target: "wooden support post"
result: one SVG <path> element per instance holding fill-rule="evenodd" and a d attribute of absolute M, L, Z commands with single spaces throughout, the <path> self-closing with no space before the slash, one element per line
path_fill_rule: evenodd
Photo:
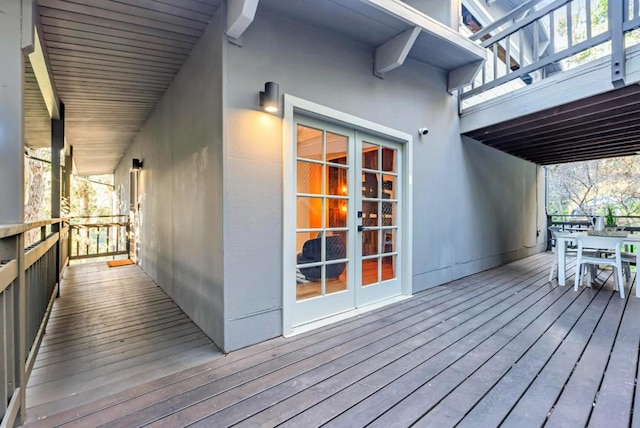
<path fill-rule="evenodd" d="M 2 61 L 0 72 L 0 131 L 0 184 L 0 224 L 19 223 L 24 222 L 24 121 L 23 115 L 24 69 L 25 54 L 32 51 L 33 39 L 33 0 L 0 0 L 0 57 Z M 19 408 L 15 424 L 19 425 L 25 420 L 26 398 L 26 293 L 24 251 L 24 234 L 18 234 L 11 244 L 18 267 L 18 276 L 15 288 L 18 297 L 14 302 L 14 331 L 9 333 L 15 336 L 16 350 L 16 368 L 17 378 L 16 391 Z"/>
<path fill-rule="evenodd" d="M 51 218 L 57 218 L 61 217 L 61 152 L 64 147 L 65 128 L 64 117 L 64 104 L 60 103 L 59 109 L 60 115 L 60 119 L 51 119 Z M 53 226 L 53 232 L 59 231 L 59 224 Z"/>
<path fill-rule="evenodd" d="M 22 50 L 22 13 L 21 2 L 9 0 L 0 0 L 0 56 L 2 63 L 0 71 L 0 127 L 0 182 L 0 224 L 21 223 L 24 219 L 24 160 L 23 113 L 24 61 Z"/>
<path fill-rule="evenodd" d="M 64 148 L 65 130 L 65 113 L 64 104 L 60 102 L 59 109 L 59 119 L 51 119 L 51 183 L 51 214 L 52 218 L 61 218 L 61 213 L 62 196 L 61 189 L 61 153 Z M 62 241 L 59 239 L 56 244 L 55 271 L 55 284 L 59 285 L 60 279 L 60 258 Z M 52 224 L 52 233 L 60 232 L 61 228 L 61 223 Z M 59 298 L 59 286 L 57 295 Z"/>

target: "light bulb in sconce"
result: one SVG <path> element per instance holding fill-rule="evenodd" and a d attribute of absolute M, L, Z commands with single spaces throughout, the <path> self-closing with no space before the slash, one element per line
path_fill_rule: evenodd
<path fill-rule="evenodd" d="M 345 204 L 344 203 L 341 207 L 341 211 L 344 213 L 348 212 L 347 211 L 347 205 Z"/>
<path fill-rule="evenodd" d="M 348 190 L 347 186 L 343 186 L 342 188 L 342 192 L 345 196 L 346 195 Z"/>

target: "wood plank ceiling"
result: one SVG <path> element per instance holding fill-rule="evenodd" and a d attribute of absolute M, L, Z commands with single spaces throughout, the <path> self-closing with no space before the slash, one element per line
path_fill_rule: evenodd
<path fill-rule="evenodd" d="M 465 135 L 482 142 L 487 145 L 532 162 L 543 165 L 555 164 L 640 154 L 640 85 L 631 85 L 623 88 L 571 103 L 470 132 Z"/>
<path fill-rule="evenodd" d="M 65 105 L 66 115 L 66 140 L 72 145 L 78 173 L 82 175 L 112 173 L 129 145 L 157 104 L 219 7 L 222 0 L 38 0 L 40 21 L 55 83 L 60 98 Z"/>

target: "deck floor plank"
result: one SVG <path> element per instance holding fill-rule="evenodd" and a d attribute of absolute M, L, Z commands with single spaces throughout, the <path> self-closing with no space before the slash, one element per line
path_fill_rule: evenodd
<path fill-rule="evenodd" d="M 246 421 L 244 425 L 268 425 L 282 421 L 301 412 L 316 403 L 336 394 L 347 387 L 419 348 L 433 341 L 462 323 L 472 320 L 474 316 L 481 314 L 484 309 L 503 299 L 508 298 L 516 289 L 508 291 L 501 287 L 493 296 L 487 292 L 450 309 L 443 321 L 437 318 L 431 321 L 431 317 L 407 330 L 410 334 L 403 337 L 405 332 L 393 338 L 397 343 L 381 352 L 376 352 L 366 360 L 344 370 L 340 365 L 340 361 L 335 361 L 323 368 L 324 374 L 316 380 L 320 381 L 307 390 L 302 391 L 302 387 L 308 382 L 308 376 L 295 378 L 277 388 L 270 389 L 250 400 L 244 400 L 212 417 L 202 420 L 203 424 L 219 424 L 223 425 L 238 422 L 268 406 L 278 403 L 277 405 Z"/>
<path fill-rule="evenodd" d="M 381 415 L 401 400 L 414 392 L 424 385 L 429 385 L 429 381 L 458 361 L 472 352 L 510 323 L 526 323 L 528 318 L 527 314 L 535 319 L 535 312 L 543 312 L 545 308 L 557 301 L 557 294 L 566 294 L 566 290 L 549 286 L 542 272 L 540 278 L 532 285 L 537 286 L 537 291 L 516 304 L 508 305 L 499 313 L 482 324 L 478 324 L 476 329 L 469 331 L 467 336 L 457 338 L 451 343 L 445 343 L 426 355 L 418 365 L 413 364 L 409 365 L 410 370 L 393 374 L 381 382 L 377 380 L 383 371 L 375 374 L 373 379 L 366 382 L 366 384 L 375 386 L 378 390 L 372 390 L 369 397 L 361 397 L 361 401 L 345 411 L 329 423 L 329 426 L 338 426 L 358 420 L 372 422 Z M 521 296 L 522 291 L 513 297 Z M 542 303 L 536 308 L 538 302 Z M 401 371 L 403 366 L 398 366 Z"/>
<path fill-rule="evenodd" d="M 587 425 L 607 366 L 609 362 L 609 358 L 627 301 L 613 295 L 610 314 L 605 314 L 593 333 L 585 350 L 554 407 L 547 421 L 548 426 L 566 426 Z"/>
<path fill-rule="evenodd" d="M 490 367 L 493 372 L 506 371 L 529 346 L 563 311 L 577 300 L 577 295 L 558 287 L 525 310 L 516 318 L 474 349 L 433 377 L 423 379 L 421 387 L 406 392 L 406 398 L 396 396 L 387 402 L 385 409 L 402 399 L 399 403 L 375 420 L 371 426 L 383 426 L 387 423 L 394 424 L 400 423 L 413 424 L 425 414 L 433 409 L 469 378 L 486 367 Z M 434 418 L 421 421 L 416 425 L 427 425 L 438 418 L 438 409 L 428 415 Z M 488 385 L 489 376 L 481 378 Z M 379 410 L 374 416 L 381 415 Z M 465 400 L 470 397 L 465 395 Z"/>
<path fill-rule="evenodd" d="M 633 403 L 638 360 L 638 345 L 640 338 L 640 300 L 635 298 L 635 288 L 628 293 L 633 297 L 628 299 L 620 328 L 618 332 L 607 369 L 589 422 L 593 426 L 629 426 L 631 419 L 631 411 Z"/>
<path fill-rule="evenodd" d="M 198 384 L 182 385 L 182 389 L 175 388 L 166 392 L 167 401 L 158 403 L 119 420 L 114 426 L 130 426 L 152 422 L 162 416 L 167 416 L 189 420 L 197 419 L 193 413 L 198 411 L 211 412 L 210 404 L 215 401 L 215 408 L 223 402 L 218 395 L 230 390 L 232 398 L 236 388 L 257 379 L 263 385 L 270 385 L 274 382 L 283 381 L 282 377 L 291 377 L 313 369 L 318 365 L 327 363 L 347 352 L 351 352 L 363 345 L 379 340 L 387 335 L 395 334 L 410 325 L 417 318 L 432 316 L 454 307 L 461 302 L 474 299 L 473 293 L 460 293 L 459 299 L 446 298 L 442 303 L 437 299 L 429 300 L 422 305 L 362 326 L 308 347 L 273 358 L 260 364 L 256 361 L 245 370 L 239 371 L 240 366 L 228 367 L 228 375 L 219 379 L 212 378 L 198 379 Z M 484 296 L 494 284 L 479 284 L 478 295 Z M 463 309 L 451 309 L 443 318 L 450 317 Z M 476 306 L 475 311 L 481 311 L 477 307 L 477 301 L 472 301 L 467 308 Z M 442 319 L 433 319 L 433 325 L 441 324 Z M 185 414 L 171 416 L 181 410 L 186 410 Z M 160 424 L 164 423 L 173 424 L 171 420 L 161 420 Z M 493 286 L 498 289 L 497 293 L 504 291 L 497 286 Z M 199 403 L 197 407 L 193 407 L 193 403 Z M 150 401 L 157 401 L 156 396 Z M 507 276 L 504 281 L 512 278 Z M 287 369 L 279 372 L 282 367 Z"/>
<path fill-rule="evenodd" d="M 105 263 L 92 263 L 68 267 L 61 285 L 61 297 L 56 300 L 39 353 L 29 380 L 27 391 L 28 414 L 27 423 L 121 392 L 139 384 L 143 384 L 212 360 L 218 359 L 222 354 L 204 334 L 137 265 L 109 269 Z"/>
<path fill-rule="evenodd" d="M 63 298 L 58 299 L 27 391 L 29 404 L 27 426 L 37 427 L 138 426 L 264 427 L 281 426 L 363 426 L 394 427 L 417 426 L 538 426 L 579 425 L 636 426 L 640 418 L 632 418 L 638 397 L 635 383 L 638 367 L 640 302 L 629 289 L 626 300 L 619 299 L 607 274 L 599 278 L 593 289 L 582 288 L 579 292 L 546 281 L 553 255 L 540 254 L 418 293 L 413 298 L 291 338 L 280 337 L 228 354 L 223 358 L 211 343 L 136 265 L 109 269 L 93 264 L 68 271 L 63 286 Z"/>

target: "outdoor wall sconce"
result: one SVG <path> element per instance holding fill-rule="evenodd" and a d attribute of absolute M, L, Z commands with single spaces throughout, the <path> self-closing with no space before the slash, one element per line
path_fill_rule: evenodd
<path fill-rule="evenodd" d="M 266 82 L 264 91 L 260 91 L 260 105 L 265 111 L 270 113 L 274 113 L 279 111 L 279 85 L 274 82 Z"/>
<path fill-rule="evenodd" d="M 134 158 L 133 160 L 132 158 L 132 166 L 131 171 L 139 171 L 142 169 L 143 165 L 143 161 L 139 159 Z"/>

